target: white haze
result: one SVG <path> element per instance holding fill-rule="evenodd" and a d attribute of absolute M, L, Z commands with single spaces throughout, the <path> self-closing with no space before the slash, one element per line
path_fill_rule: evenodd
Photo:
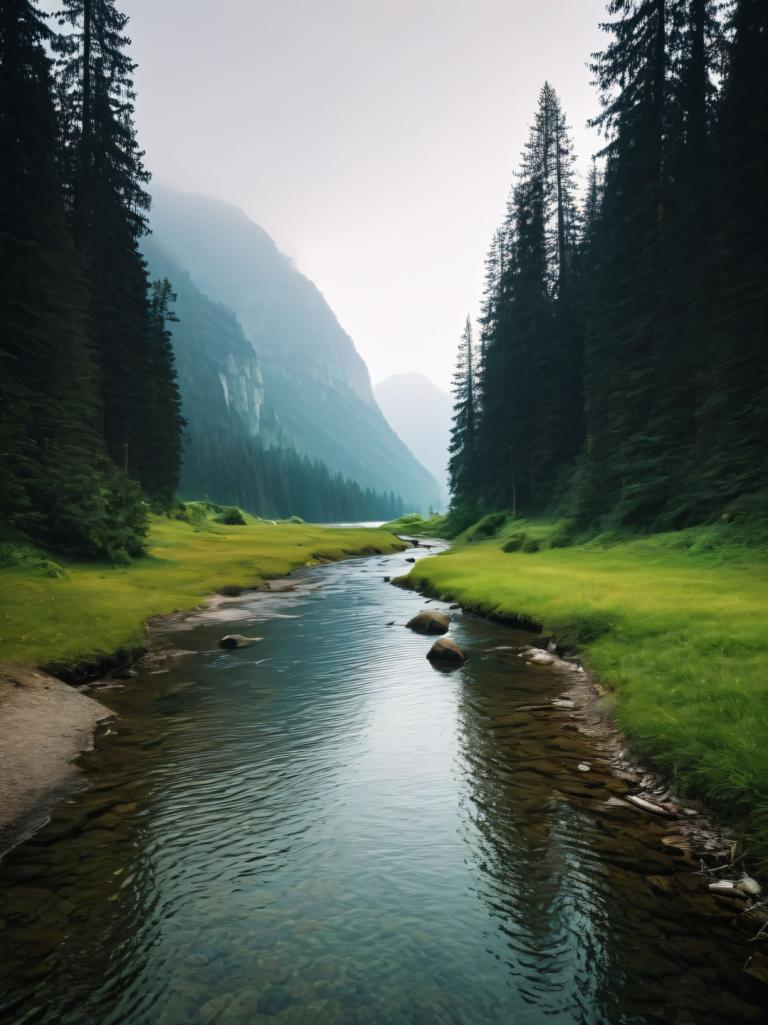
<path fill-rule="evenodd" d="M 602 41 L 598 23 L 604 16 L 604 0 L 206 0 L 124 0 L 138 73 L 137 125 L 148 166 L 159 182 L 231 200 L 271 233 L 279 245 L 321 289 L 368 364 L 374 380 L 405 371 L 420 371 L 445 388 L 449 383 L 456 344 L 466 313 L 477 313 L 486 247 L 502 216 L 510 184 L 543 81 L 549 78 L 563 98 L 583 168 L 598 142 L 585 123 L 598 107 L 585 62 Z"/>

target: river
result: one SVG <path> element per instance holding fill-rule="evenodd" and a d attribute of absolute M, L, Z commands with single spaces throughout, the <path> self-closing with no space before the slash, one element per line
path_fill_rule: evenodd
<path fill-rule="evenodd" d="M 169 624 L 157 633 L 158 653 L 136 675 L 97 692 L 119 717 L 83 761 L 88 786 L 61 802 L 47 826 L 7 856 L 0 867 L 0 1019 L 4 1025 L 266 1025 L 545 1025 L 720 1025 L 761 1020 L 759 988 L 742 973 L 750 930 L 734 928 L 734 902 L 711 896 L 694 863 L 671 843 L 676 824 L 648 817 L 621 800 L 631 784 L 613 774 L 600 740 L 580 729 L 581 713 L 558 701 L 573 681 L 567 672 L 527 664 L 512 648 L 526 636 L 454 609 L 452 635 L 472 653 L 463 668 L 435 669 L 425 658 L 430 642 L 401 625 L 425 604 L 423 598 L 383 582 L 409 568 L 404 555 L 359 559 L 302 572 L 293 593 L 244 595 L 194 619 Z M 227 632 L 262 635 L 264 641 L 242 650 L 221 651 L 216 642 Z"/>

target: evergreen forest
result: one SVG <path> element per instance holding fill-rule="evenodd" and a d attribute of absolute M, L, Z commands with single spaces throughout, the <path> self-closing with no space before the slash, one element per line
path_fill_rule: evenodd
<path fill-rule="evenodd" d="M 114 0 L 64 0 L 55 18 L 44 15 L 35 0 L 4 0 L 0 7 L 0 478 L 3 535 L 33 541 L 66 554 L 123 561 L 144 551 L 149 512 L 171 509 L 177 495 L 189 436 L 203 439 L 203 423 L 186 422 L 173 354 L 174 286 L 167 278 L 151 280 L 142 250 L 150 210 L 149 178 L 134 127 L 134 64 L 129 56 L 128 19 Z M 294 514 L 320 519 L 389 517 L 403 511 L 401 499 L 371 490 L 289 450 L 271 449 L 254 436 L 243 439 L 238 451 L 230 447 L 201 478 L 199 450 L 185 480 L 217 501 L 241 501 L 251 512 L 272 516 Z"/>
<path fill-rule="evenodd" d="M 766 512 L 765 456 L 768 449 L 768 249 L 765 226 L 768 222 L 768 6 L 760 0 L 610 0 L 605 45 L 589 64 L 601 103 L 595 121 L 603 141 L 583 190 L 579 188 L 574 150 L 563 103 L 550 82 L 544 84 L 504 218 L 488 250 L 483 305 L 475 340 L 469 321 L 460 344 L 454 384 L 455 403 L 450 466 L 454 516 L 467 523 L 490 509 L 508 508 L 515 515 L 553 514 L 568 517 L 576 530 L 673 529 L 745 512 Z"/>

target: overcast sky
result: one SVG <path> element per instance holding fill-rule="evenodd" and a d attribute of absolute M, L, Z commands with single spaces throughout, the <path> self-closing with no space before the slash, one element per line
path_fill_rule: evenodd
<path fill-rule="evenodd" d="M 368 364 L 375 382 L 392 373 L 418 370 L 447 388 L 457 341 L 466 313 L 477 314 L 487 245 L 502 216 L 508 191 L 542 82 L 548 78 L 561 95 L 584 167 L 597 142 L 585 123 L 597 107 L 586 64 L 590 53 L 601 45 L 602 0 L 124 0 L 138 73 L 138 129 L 148 166 L 158 182 L 227 199 L 242 207 L 320 288 Z"/>

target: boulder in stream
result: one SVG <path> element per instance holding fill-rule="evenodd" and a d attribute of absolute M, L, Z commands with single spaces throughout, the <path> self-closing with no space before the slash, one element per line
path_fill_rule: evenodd
<path fill-rule="evenodd" d="M 227 649 L 236 649 L 246 647 L 253 643 L 263 640 L 263 637 L 249 637 L 237 634 L 232 634 L 223 636 L 219 642 L 220 648 Z"/>
<path fill-rule="evenodd" d="M 447 633 L 450 627 L 450 621 L 447 616 L 435 610 L 423 610 L 407 622 L 407 627 L 415 632 L 423 634 L 442 634 Z"/>
<path fill-rule="evenodd" d="M 426 657 L 432 662 L 460 664 L 466 661 L 466 657 L 464 653 L 454 641 L 449 638 L 443 637 L 433 643 Z"/>

